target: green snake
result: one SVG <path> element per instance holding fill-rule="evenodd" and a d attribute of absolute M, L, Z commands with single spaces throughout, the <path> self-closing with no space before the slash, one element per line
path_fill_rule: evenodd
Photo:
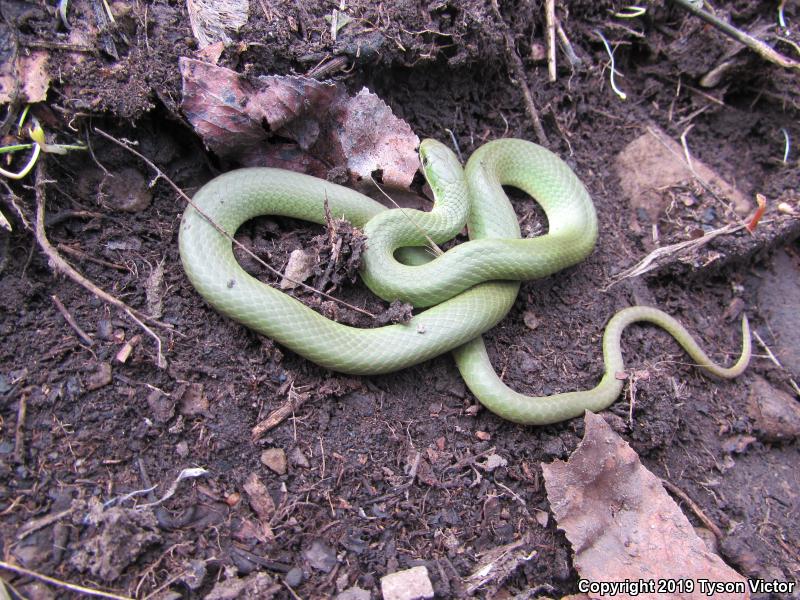
<path fill-rule="evenodd" d="M 623 390 L 624 366 L 619 342 L 624 328 L 634 321 L 649 321 L 667 330 L 699 366 L 717 377 L 734 378 L 746 368 L 751 353 L 748 320 L 743 317 L 743 350 L 736 364 L 726 369 L 715 364 L 676 320 L 656 308 L 636 306 L 621 310 L 608 323 L 603 340 L 605 373 L 597 388 L 542 397 L 525 396 L 507 388 L 491 366 L 481 335 L 506 316 L 516 298 L 521 280 L 540 278 L 580 262 L 593 251 L 598 232 L 597 217 L 590 196 L 579 179 L 561 159 L 541 146 L 519 139 L 505 139 L 486 143 L 475 151 L 463 169 L 453 152 L 435 140 L 422 141 L 419 151 L 422 170 L 435 197 L 431 212 L 388 208 L 356 191 L 304 174 L 273 168 L 243 168 L 218 176 L 200 189 L 183 215 L 179 236 L 180 253 L 186 274 L 195 288 L 216 310 L 326 368 L 343 373 L 366 375 L 393 372 L 452 350 L 467 386 L 485 407 L 502 417 L 521 424 L 547 425 L 582 415 L 585 410 L 599 411 L 613 403 Z M 370 289 L 387 301 L 400 299 L 425 308 L 406 323 L 366 329 L 354 328 L 328 319 L 288 295 L 246 274 L 234 257 L 231 238 L 243 222 L 260 215 L 279 215 L 325 224 L 325 202 L 334 217 L 342 217 L 365 232 L 368 241 L 360 274 Z M 515 186 L 535 198 L 547 215 L 548 234 L 521 240 L 519 223 L 502 185 Z M 452 239 L 467 224 L 469 240 L 432 259 L 420 259 L 419 247 Z"/>

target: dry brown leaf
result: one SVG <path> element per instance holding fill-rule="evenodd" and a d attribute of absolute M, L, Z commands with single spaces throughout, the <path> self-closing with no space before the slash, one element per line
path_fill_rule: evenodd
<path fill-rule="evenodd" d="M 567 462 L 559 461 L 542 465 L 549 502 L 559 526 L 566 534 L 574 550 L 574 564 L 581 578 L 593 582 L 653 581 L 655 586 L 672 580 L 693 581 L 693 591 L 676 589 L 667 594 L 646 591 L 637 595 L 623 591 L 614 595 L 615 600 L 670 598 L 709 598 L 703 593 L 701 580 L 709 582 L 736 582 L 744 587 L 744 593 L 716 593 L 714 599 L 749 598 L 746 580 L 709 551 L 688 520 L 664 489 L 659 479 L 643 466 L 634 450 L 612 430 L 603 418 L 586 411 L 584 439 Z M 588 590 L 591 598 L 612 597 Z"/>
<path fill-rule="evenodd" d="M 409 188 L 419 163 L 416 151 L 420 141 L 406 122 L 396 117 L 386 103 L 364 87 L 357 95 L 338 104 L 333 115 L 333 124 L 339 129 L 327 140 L 332 144 L 331 153 L 335 158 L 340 152 L 341 158 L 335 164 L 346 164 L 351 173 L 362 179 L 368 179 L 376 173 L 380 173 L 380 181 L 390 187 Z"/>
<path fill-rule="evenodd" d="M 343 87 L 298 76 L 268 76 L 249 80 L 231 70 L 186 57 L 179 59 L 183 81 L 183 112 L 210 149 L 221 157 L 251 166 L 272 166 L 324 176 L 332 170 L 345 169 L 352 184 L 375 176 L 390 187 L 408 188 L 419 166 L 416 149 L 420 141 L 407 124 L 393 115 L 390 108 L 378 97 L 364 88 L 355 97 L 349 97 Z M 297 146 L 267 143 L 272 134 L 295 141 Z"/>
<path fill-rule="evenodd" d="M 185 115 L 209 148 L 221 157 L 236 156 L 266 141 L 267 136 L 259 121 L 254 121 L 244 112 L 249 96 L 254 93 L 249 84 L 233 71 L 193 59 L 182 57 L 179 61 L 183 84 L 183 100 L 182 107 Z"/>

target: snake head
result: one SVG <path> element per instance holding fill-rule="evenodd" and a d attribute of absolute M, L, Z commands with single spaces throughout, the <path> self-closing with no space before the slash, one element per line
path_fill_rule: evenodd
<path fill-rule="evenodd" d="M 442 143 L 433 139 L 426 139 L 421 142 L 419 149 L 419 155 L 423 173 L 435 196 L 445 188 L 463 180 L 463 169 L 455 153 Z"/>

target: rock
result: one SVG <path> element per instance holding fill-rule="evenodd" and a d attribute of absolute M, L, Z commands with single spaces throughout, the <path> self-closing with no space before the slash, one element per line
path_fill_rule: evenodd
<path fill-rule="evenodd" d="M 304 578 L 304 574 L 302 568 L 298 567 L 294 567 L 285 574 L 284 580 L 289 587 L 295 588 L 299 586 L 303 582 Z"/>
<path fill-rule="evenodd" d="M 260 459 L 262 463 L 278 475 L 284 475 L 287 471 L 287 458 L 285 452 L 280 448 L 268 448 L 262 452 Z"/>
<path fill-rule="evenodd" d="M 487 472 L 491 472 L 500 467 L 504 467 L 508 464 L 506 459 L 498 454 L 492 453 L 486 457 L 486 459 L 482 465 L 481 465 Z"/>
<path fill-rule="evenodd" d="M 96 336 L 99 340 L 108 341 L 113 340 L 113 326 L 110 320 L 102 319 L 97 322 Z"/>
<path fill-rule="evenodd" d="M 684 153 L 682 147 L 665 133 L 651 125 L 642 135 L 631 142 L 616 157 L 615 166 L 623 191 L 630 201 L 632 212 L 632 222 L 640 227 L 646 224 L 641 222 L 643 217 L 655 224 L 663 214 L 672 198 L 665 190 L 695 179 L 694 175 L 683 159 Z M 727 182 L 694 156 L 692 162 L 695 171 L 700 178 L 721 190 L 723 196 L 732 200 L 736 213 L 743 217 L 750 211 L 751 203 L 743 193 Z"/>
<path fill-rule="evenodd" d="M 207 574 L 206 560 L 193 559 L 195 560 L 189 560 L 187 564 L 184 565 L 184 573 L 181 579 L 191 590 L 196 590 L 201 587 Z"/>
<path fill-rule="evenodd" d="M 757 436 L 764 441 L 777 442 L 792 440 L 800 437 L 800 404 L 789 394 L 772 386 L 768 381 L 756 375 L 748 396 L 748 414 L 753 419 Z"/>
<path fill-rule="evenodd" d="M 534 516 L 537 522 L 540 526 L 544 528 L 548 526 L 549 520 L 549 513 L 545 511 L 541 510 L 534 510 Z"/>
<path fill-rule="evenodd" d="M 347 589 L 343 591 L 334 597 L 334 600 L 371 600 L 371 595 L 369 591 L 356 586 Z"/>
<path fill-rule="evenodd" d="M 152 546 L 159 544 L 162 540 L 156 518 L 152 511 L 113 507 L 106 510 L 98 502 L 92 506 L 85 520 L 94 527 L 91 535 L 82 540 L 79 549 L 71 557 L 70 564 L 81 572 L 88 572 L 106 582 L 115 581 L 121 576 L 122 572 Z"/>
<path fill-rule="evenodd" d="M 112 368 L 110 363 L 104 362 L 96 364 L 91 372 L 86 379 L 85 386 L 88 391 L 93 391 L 103 387 L 111 383 L 112 379 Z"/>
<path fill-rule="evenodd" d="M 534 311 L 529 309 L 523 313 L 523 321 L 526 326 L 531 330 L 536 330 L 539 326 L 540 323 L 538 318 Z"/>
<path fill-rule="evenodd" d="M 39 582 L 35 582 L 16 588 L 20 594 L 20 597 L 30 600 L 57 600 L 56 594 L 44 584 Z M 0 589 L 2 588 L 2 584 L 0 584 Z M 11 598 L 11 595 L 6 597 Z M 3 597 L 1 593 L 0 597 Z"/>
<path fill-rule="evenodd" d="M 718 541 L 714 533 L 708 529 L 703 527 L 694 527 L 695 532 L 700 539 L 704 542 L 709 552 L 719 555 Z"/>
<path fill-rule="evenodd" d="M 412 568 L 390 574 L 381 578 L 381 589 L 384 600 L 416 600 L 421 598 L 425 599 L 434 598 L 434 592 L 426 566 L 418 566 Z"/>
<path fill-rule="evenodd" d="M 725 439 L 722 443 L 722 448 L 724 452 L 735 454 L 742 454 L 748 449 L 750 445 L 756 441 L 755 437 L 747 435 L 734 435 Z"/>

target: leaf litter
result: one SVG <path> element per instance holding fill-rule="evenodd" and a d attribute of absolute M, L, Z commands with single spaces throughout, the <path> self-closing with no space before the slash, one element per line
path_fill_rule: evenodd
<path fill-rule="evenodd" d="M 596 582 L 694 580 L 694 590 L 670 590 L 671 598 L 694 598 L 707 597 L 701 591 L 699 580 L 715 582 L 745 582 L 744 578 L 725 564 L 719 556 L 710 552 L 689 521 L 665 490 L 660 479 L 644 467 L 635 451 L 615 433 L 602 417 L 587 411 L 585 418 L 585 436 L 567 462 L 558 460 L 542 466 L 548 498 L 559 527 L 564 531 L 574 551 L 574 566 L 582 578 Z M 620 599 L 665 597 L 654 589 L 654 593 L 618 593 L 613 596 Z M 742 598 L 750 596 L 746 594 L 715 594 L 714 598 Z M 604 594 L 589 594 L 593 597 L 611 597 Z"/>
<path fill-rule="evenodd" d="M 408 124 L 394 115 L 386 103 L 365 87 L 351 97 L 342 85 L 324 82 L 300 76 L 267 76 L 248 78 L 231 70 L 194 59 L 184 57 L 179 60 L 183 84 L 183 111 L 208 148 L 224 159 L 250 166 L 268 166 L 284 168 L 324 177 L 330 172 L 344 169 L 351 184 L 369 187 L 373 177 L 389 187 L 405 189 L 410 186 L 418 167 L 417 148 L 420 141 Z M 275 140 L 293 140 L 297 148 Z"/>

